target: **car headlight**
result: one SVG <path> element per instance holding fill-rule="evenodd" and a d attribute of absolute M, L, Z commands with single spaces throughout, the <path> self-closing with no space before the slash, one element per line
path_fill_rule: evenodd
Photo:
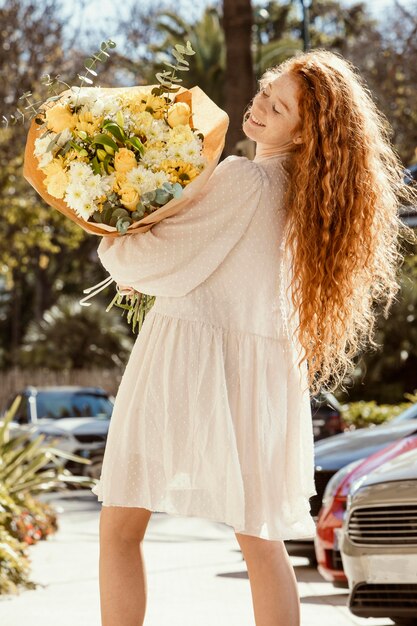
<path fill-rule="evenodd" d="M 359 459 L 352 462 L 342 468 L 334 474 L 327 484 L 323 494 L 322 503 L 323 506 L 327 506 L 327 505 L 335 495 L 338 488 L 346 476 L 357 466 L 362 463 L 363 459 Z"/>

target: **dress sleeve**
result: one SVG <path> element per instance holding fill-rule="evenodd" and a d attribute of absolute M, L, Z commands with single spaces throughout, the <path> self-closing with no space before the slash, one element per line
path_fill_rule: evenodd
<path fill-rule="evenodd" d="M 258 207 L 262 191 L 262 172 L 259 166 L 245 157 L 230 156 L 219 164 L 198 195 L 177 213 L 162 220 L 145 232 L 113 238 L 103 237 L 97 250 L 100 262 L 118 284 L 129 286 L 142 293 L 154 296 L 184 296 L 209 277 L 222 262 L 246 231 Z"/>

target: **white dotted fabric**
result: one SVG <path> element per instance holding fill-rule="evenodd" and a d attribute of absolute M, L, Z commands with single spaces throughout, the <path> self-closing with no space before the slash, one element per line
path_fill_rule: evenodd
<path fill-rule="evenodd" d="M 102 264 L 116 281 L 157 297 L 137 338 L 119 388 L 111 420 L 100 481 L 92 490 L 105 506 L 141 507 L 180 516 L 197 516 L 231 525 L 235 531 L 271 540 L 312 538 L 316 531 L 308 499 L 316 493 L 314 481 L 314 444 L 306 365 L 295 365 L 301 349 L 293 333 L 287 334 L 282 303 L 283 273 L 283 195 L 287 178 L 282 166 L 284 155 L 252 161 L 232 155 L 219 164 L 197 199 L 174 216 L 164 219 L 147 232 L 116 238 L 103 238 L 97 250 Z"/>

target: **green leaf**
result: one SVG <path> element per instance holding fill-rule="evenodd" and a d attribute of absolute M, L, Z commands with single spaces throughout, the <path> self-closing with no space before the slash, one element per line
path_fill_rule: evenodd
<path fill-rule="evenodd" d="M 97 156 L 96 156 L 92 159 L 91 164 L 91 166 L 95 175 L 99 174 L 101 169 L 100 166 Z"/>
<path fill-rule="evenodd" d="M 169 201 L 171 194 L 165 190 L 160 188 L 157 188 L 155 194 L 155 200 L 158 204 L 163 205 L 167 203 Z"/>
<path fill-rule="evenodd" d="M 109 147 L 110 148 L 115 151 L 119 150 L 118 149 L 118 146 L 108 135 L 104 134 L 99 134 L 95 136 L 94 137 L 91 142 L 93 144 L 97 144 Z"/>
<path fill-rule="evenodd" d="M 79 77 L 80 81 L 89 85 L 92 85 L 93 83 L 93 81 L 87 77 L 82 75 L 78 74 L 78 79 Z"/>
<path fill-rule="evenodd" d="M 175 198 L 179 198 L 183 193 L 183 188 L 180 184 L 176 182 L 173 186 L 173 191 L 172 191 L 174 199 Z"/>
<path fill-rule="evenodd" d="M 116 227 L 118 231 L 122 234 L 125 234 L 127 230 L 131 223 L 131 219 L 127 220 L 126 218 L 120 218 L 117 222 Z"/>
<path fill-rule="evenodd" d="M 126 138 L 126 143 L 127 143 L 131 145 L 143 155 L 145 150 L 144 146 L 138 137 L 134 136 L 132 137 Z"/>
<path fill-rule="evenodd" d="M 125 141 L 125 135 L 122 129 L 119 125 L 114 122 L 111 121 L 106 124 L 103 125 L 103 129 L 104 129 L 111 133 L 118 141 L 123 142 Z"/>

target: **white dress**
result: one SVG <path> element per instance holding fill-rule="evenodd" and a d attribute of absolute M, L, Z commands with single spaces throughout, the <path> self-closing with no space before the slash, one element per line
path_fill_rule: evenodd
<path fill-rule="evenodd" d="M 283 325 L 284 311 L 290 308 L 290 300 L 279 295 L 290 274 L 282 272 L 283 195 L 287 179 L 282 164 L 285 156 L 249 159 L 232 155 L 219 164 L 195 201 L 145 233 L 102 239 L 97 251 L 103 265 L 118 283 L 136 288 L 140 292 L 156 296 L 154 306 L 147 315 L 135 343 L 119 387 L 110 424 L 100 480 L 92 490 L 105 506 L 141 507 L 180 516 L 196 516 L 228 524 L 237 532 L 272 540 L 311 538 L 317 533 L 308 498 L 316 494 L 314 479 L 314 444 L 306 361 L 300 368 L 295 365 L 301 349 L 290 326 Z"/>

